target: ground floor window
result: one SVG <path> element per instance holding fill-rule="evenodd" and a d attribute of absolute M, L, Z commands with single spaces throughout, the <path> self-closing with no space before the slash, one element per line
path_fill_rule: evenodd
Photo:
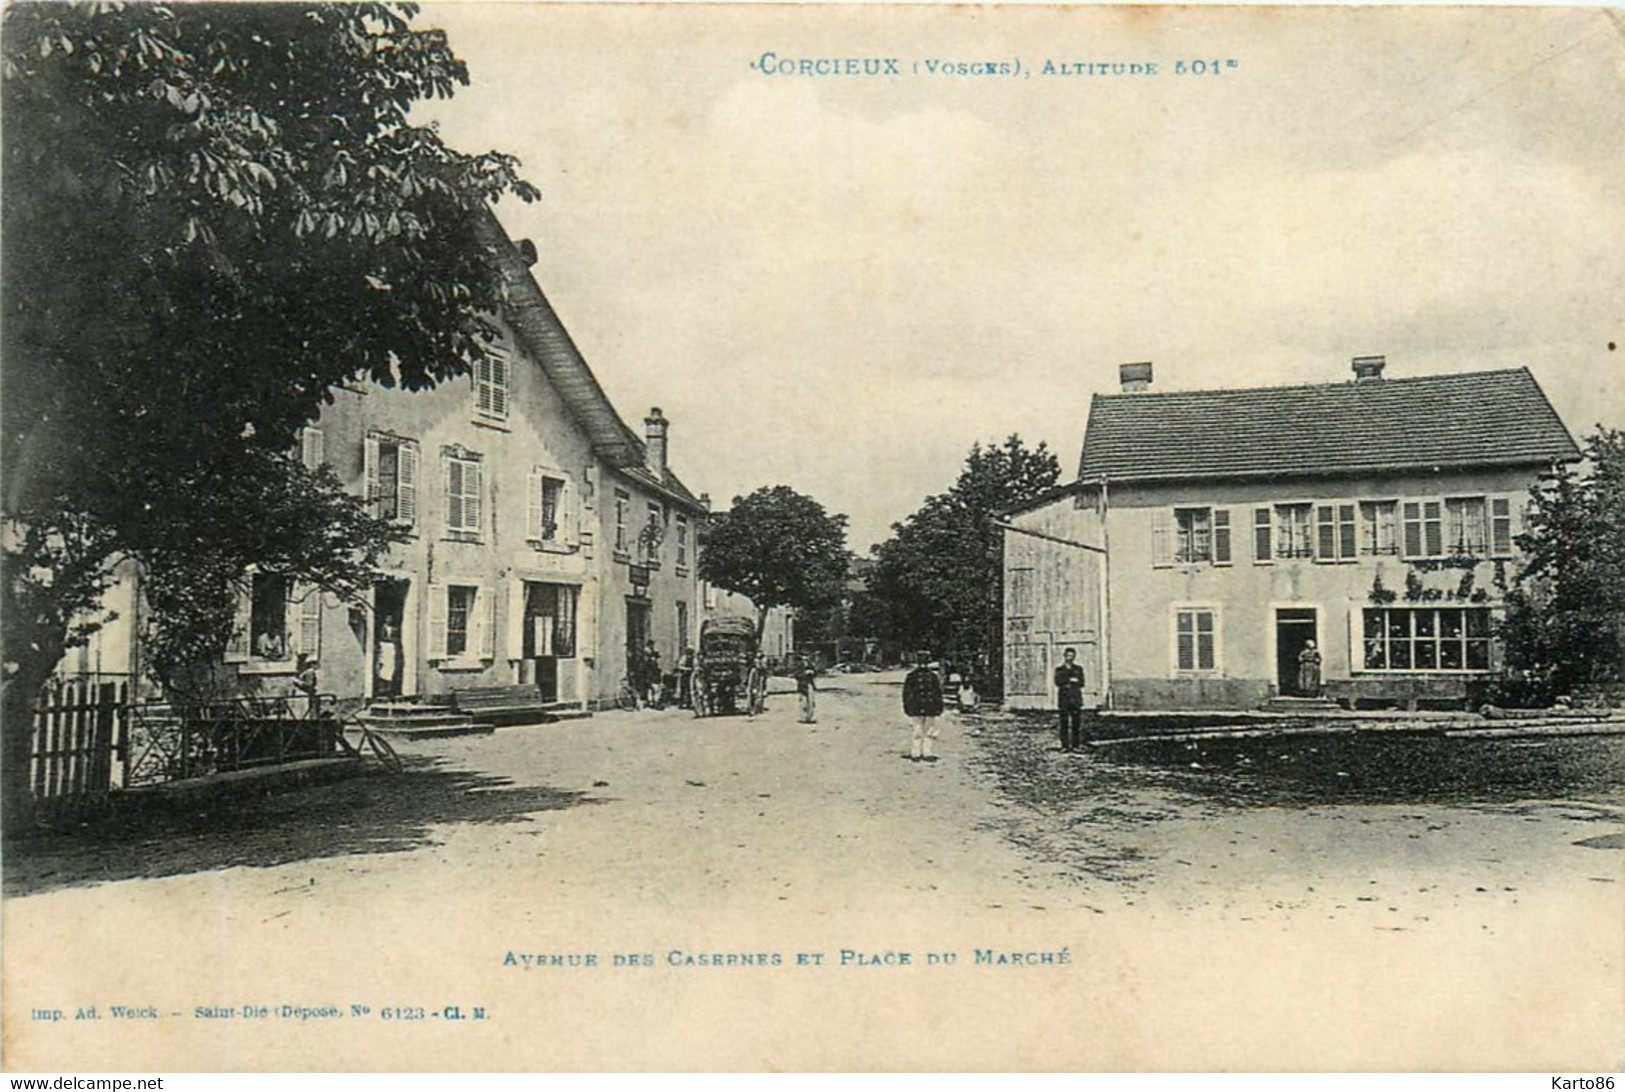
<path fill-rule="evenodd" d="M 493 655 L 494 598 L 487 588 L 474 584 L 450 584 L 430 587 L 428 660 L 462 661 L 458 666 L 491 659 Z"/>
<path fill-rule="evenodd" d="M 1491 613 L 1487 608 L 1395 608 L 1365 608 L 1363 622 L 1364 666 L 1366 670 L 1422 672 L 1439 671 L 1487 671 L 1490 667 Z"/>
<path fill-rule="evenodd" d="M 1212 671 L 1216 669 L 1217 654 L 1216 641 L 1216 614 L 1212 609 L 1189 608 L 1176 611 L 1176 667 L 1182 672 Z"/>

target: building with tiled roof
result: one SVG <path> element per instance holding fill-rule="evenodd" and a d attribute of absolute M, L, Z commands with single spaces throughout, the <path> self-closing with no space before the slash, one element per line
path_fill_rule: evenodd
<path fill-rule="evenodd" d="M 1350 381 L 1300 386 L 1153 392 L 1151 364 L 1123 365 L 1122 392 L 1092 398 L 1077 478 L 1012 513 L 1006 539 L 1006 701 L 1013 706 L 1053 704 L 1052 672 L 1066 647 L 1077 649 L 1093 704 L 1116 708 L 1247 708 L 1269 705 L 1462 702 L 1472 700 L 1500 664 L 1494 635 L 1529 488 L 1544 470 L 1580 459 L 1580 450 L 1527 368 L 1386 379 L 1383 357 L 1360 357 Z"/>

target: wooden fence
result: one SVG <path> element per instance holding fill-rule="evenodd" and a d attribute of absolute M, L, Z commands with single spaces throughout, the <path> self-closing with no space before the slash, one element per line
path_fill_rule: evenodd
<path fill-rule="evenodd" d="M 29 783 L 36 801 L 92 797 L 105 794 L 122 781 L 128 754 L 129 683 L 102 682 L 88 679 L 67 679 L 50 682 L 35 706 L 34 742 Z"/>

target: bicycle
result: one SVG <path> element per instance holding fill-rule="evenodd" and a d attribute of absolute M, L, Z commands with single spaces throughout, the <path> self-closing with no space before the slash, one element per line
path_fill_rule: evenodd
<path fill-rule="evenodd" d="M 639 705 L 637 693 L 629 676 L 623 676 L 616 698 L 616 704 L 622 711 L 635 711 Z"/>
<path fill-rule="evenodd" d="M 387 739 L 382 734 L 375 731 L 357 718 L 352 716 L 341 722 L 335 735 L 341 749 L 349 756 L 364 760 L 368 751 L 392 773 L 404 772 L 404 762 Z"/>

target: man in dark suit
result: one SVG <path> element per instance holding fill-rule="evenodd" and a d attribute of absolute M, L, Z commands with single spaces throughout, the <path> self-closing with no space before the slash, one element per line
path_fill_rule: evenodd
<path fill-rule="evenodd" d="M 1082 667 L 1076 663 L 1076 651 L 1068 647 L 1063 653 L 1064 663 L 1055 669 L 1054 682 L 1058 697 L 1060 742 L 1062 752 L 1075 752 L 1081 744 L 1081 725 L 1085 676 Z"/>
<path fill-rule="evenodd" d="M 902 698 L 905 715 L 913 721 L 911 752 L 907 757 L 914 761 L 937 762 L 937 757 L 931 752 L 939 733 L 938 719 L 943 712 L 942 680 L 929 661 L 929 653 L 923 651 L 917 654 L 916 665 L 905 677 Z"/>

